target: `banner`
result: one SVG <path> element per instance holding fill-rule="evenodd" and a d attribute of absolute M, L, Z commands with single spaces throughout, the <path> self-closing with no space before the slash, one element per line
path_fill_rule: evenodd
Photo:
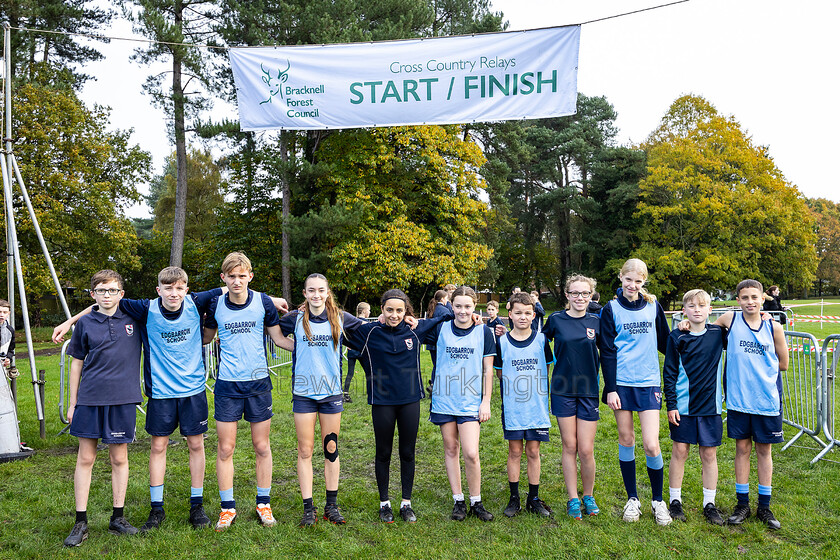
<path fill-rule="evenodd" d="M 294 129 L 330 129 L 430 124 L 446 124 L 555 117 L 574 114 L 576 110 L 578 57 L 580 25 L 557 28 L 450 37 L 371 43 L 278 47 L 234 48 L 229 51 L 237 92 L 241 130 Z"/>

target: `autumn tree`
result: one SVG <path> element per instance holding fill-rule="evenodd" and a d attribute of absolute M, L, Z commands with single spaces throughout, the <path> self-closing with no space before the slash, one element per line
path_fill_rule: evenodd
<path fill-rule="evenodd" d="M 137 239 L 133 228 L 124 210 L 141 199 L 136 186 L 147 179 L 151 156 L 129 141 L 130 131 L 107 131 L 108 110 L 98 105 L 89 110 L 72 92 L 41 85 L 36 82 L 21 85 L 15 92 L 14 128 L 16 137 L 15 153 L 39 223 L 60 278 L 76 285 L 85 285 L 94 271 L 108 267 L 127 272 L 141 265 L 136 253 Z M 26 286 L 35 308 L 39 297 L 55 291 L 29 216 L 15 188 L 16 221 Z"/>
<path fill-rule="evenodd" d="M 816 273 L 816 287 L 817 295 L 822 297 L 824 293 L 837 294 L 840 287 L 840 204 L 821 198 L 816 199 L 808 199 L 807 202 L 812 214 L 816 237 L 816 249 L 819 262 Z"/>
<path fill-rule="evenodd" d="M 647 154 L 647 176 L 640 184 L 640 201 L 637 215 L 643 224 L 639 232 L 641 244 L 635 255 L 646 261 L 651 272 L 651 290 L 668 303 L 690 288 L 729 289 L 745 278 L 803 288 L 811 282 L 817 265 L 812 219 L 802 196 L 775 165 L 766 147 L 755 144 L 734 118 L 720 115 L 713 105 L 701 97 L 688 95 L 676 99 L 643 146 Z"/>

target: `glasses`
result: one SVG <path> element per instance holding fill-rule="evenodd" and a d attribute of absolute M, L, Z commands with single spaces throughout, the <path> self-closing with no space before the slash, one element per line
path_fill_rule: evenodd
<path fill-rule="evenodd" d="M 567 292 L 567 295 L 573 298 L 580 298 L 578 297 L 589 298 L 592 294 L 592 292 L 588 291 L 582 292 L 576 291 L 572 291 L 574 292 Z"/>
<path fill-rule="evenodd" d="M 92 290 L 96 295 L 103 295 L 107 294 L 113 296 L 119 294 L 122 290 L 114 288 L 106 289 L 98 289 L 100 288 Z"/>

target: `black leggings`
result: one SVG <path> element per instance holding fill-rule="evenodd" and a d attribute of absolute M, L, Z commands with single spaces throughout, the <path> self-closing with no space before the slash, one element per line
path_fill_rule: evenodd
<path fill-rule="evenodd" d="M 412 494 L 415 470 L 415 452 L 419 423 L 420 402 L 411 403 L 400 405 L 372 405 L 372 417 L 375 439 L 375 474 L 381 502 L 389 499 L 390 464 L 392 452 L 395 425 L 399 430 L 399 451 L 402 495 L 402 499 L 410 499 Z"/>
<path fill-rule="evenodd" d="M 347 371 L 344 384 L 343 390 L 345 393 L 349 393 L 350 387 L 351 382 L 354 375 L 354 372 L 357 359 L 349 357 L 347 359 Z"/>

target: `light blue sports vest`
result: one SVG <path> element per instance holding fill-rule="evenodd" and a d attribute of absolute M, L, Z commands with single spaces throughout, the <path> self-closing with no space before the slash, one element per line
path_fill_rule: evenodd
<path fill-rule="evenodd" d="M 768 416 L 778 416 L 781 411 L 781 380 L 779 372 L 779 361 L 775 349 L 772 321 L 763 321 L 758 331 L 753 331 L 746 322 L 741 312 L 735 312 L 729 332 L 726 355 L 726 393 L 727 409 L 752 414 Z"/>
<path fill-rule="evenodd" d="M 639 310 L 627 310 L 614 300 L 609 301 L 614 319 L 617 333 L 615 340 L 617 366 L 616 385 L 635 387 L 661 386 L 656 327 L 656 314 L 657 308 L 655 303 L 647 303 Z"/>
<path fill-rule="evenodd" d="M 448 321 L 442 324 L 436 343 L 437 360 L 435 382 L 432 395 L 431 412 L 459 416 L 473 416 L 478 415 L 482 398 L 484 346 L 484 325 L 475 326 L 466 336 L 457 336 L 452 329 L 453 321 Z"/>
<path fill-rule="evenodd" d="M 509 334 L 499 338 L 503 362 L 502 369 L 502 401 L 504 420 L 504 430 L 521 430 L 550 428 L 548 377 L 548 366 L 545 355 L 545 336 L 538 332 L 531 344 L 524 348 L 515 347 L 510 341 Z"/>
<path fill-rule="evenodd" d="M 150 301 L 146 324 L 150 352 L 149 359 L 152 383 L 152 398 L 182 398 L 201 393 L 205 390 L 205 374 L 202 356 L 202 339 L 200 315 L 192 297 L 184 297 L 181 315 L 175 320 L 167 320 L 160 311 L 160 298 Z"/>
<path fill-rule="evenodd" d="M 220 341 L 220 349 L 219 380 L 239 382 L 261 379 L 268 376 L 268 369 L 264 344 L 264 323 L 266 310 L 262 302 L 262 294 L 253 290 L 251 300 L 248 306 L 240 310 L 232 310 L 227 307 L 225 295 L 219 298 L 214 315 L 218 326 L 218 334 Z"/>
<path fill-rule="evenodd" d="M 294 334 L 295 338 L 295 364 L 293 374 L 293 394 L 317 400 L 342 393 L 341 376 L 341 344 L 334 348 L 330 322 L 309 322 L 312 339 L 307 339 L 303 326 L 303 313 L 298 313 Z"/>

